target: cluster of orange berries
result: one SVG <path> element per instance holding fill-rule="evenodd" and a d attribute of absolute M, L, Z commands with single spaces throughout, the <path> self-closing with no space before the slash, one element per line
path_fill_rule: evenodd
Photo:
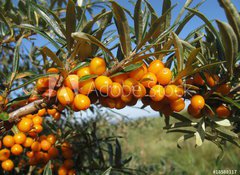
<path fill-rule="evenodd" d="M 199 73 L 195 74 L 194 76 L 187 79 L 186 83 L 198 86 L 201 86 L 208 85 L 210 89 L 211 88 L 215 90 L 217 92 L 225 96 L 229 94 L 231 89 L 231 88 L 230 84 L 225 84 L 227 83 L 222 84 L 218 84 L 219 82 L 219 76 L 217 75 L 213 75 L 213 76 L 206 72 L 204 72 L 203 75 L 205 77 L 205 81 L 203 78 Z M 213 116 L 214 114 L 214 112 L 207 108 L 204 109 L 206 110 L 201 110 L 204 108 L 205 104 L 205 99 L 200 95 L 194 95 L 191 99 L 191 103 L 188 107 L 188 113 L 192 116 L 196 118 L 200 118 L 202 115 L 203 117 L 202 112 L 206 112 L 208 115 Z M 221 104 L 215 109 L 215 112 L 219 118 L 226 118 L 230 116 L 231 114 L 230 110 L 229 109 L 226 105 L 222 104 Z"/>
<path fill-rule="evenodd" d="M 75 111 L 84 110 L 88 109 L 90 105 L 97 97 L 93 97 L 89 98 L 90 93 L 95 90 L 100 93 L 99 102 L 104 106 L 120 109 L 125 107 L 128 104 L 137 99 L 141 99 L 145 96 L 149 96 L 153 102 L 159 102 L 165 99 L 169 104 L 173 111 L 178 112 L 185 108 L 184 100 L 181 98 L 184 93 L 182 86 L 171 84 L 172 78 L 172 73 L 170 69 L 165 67 L 163 63 L 159 60 L 155 60 L 150 63 L 148 67 L 142 61 L 142 66 L 137 69 L 130 72 L 125 72 L 112 77 L 110 77 L 103 75 L 107 68 L 104 59 L 96 57 L 91 60 L 90 65 L 81 68 L 66 77 L 62 86 L 57 91 L 57 100 L 64 106 L 70 106 Z M 84 80 L 87 75 L 88 79 Z"/>
<path fill-rule="evenodd" d="M 0 143 L 0 161 L 2 161 L 1 165 L 3 170 L 7 171 L 11 171 L 14 167 L 14 162 L 10 158 L 11 155 L 15 156 L 19 156 L 25 153 L 28 158 L 28 165 L 35 165 L 40 164 L 44 165 L 50 160 L 57 158 L 59 155 L 59 150 L 56 145 L 57 137 L 53 134 L 45 135 L 40 133 L 44 130 L 42 125 L 44 116 L 47 114 L 55 116 L 58 112 L 53 109 L 47 110 L 44 108 L 39 110 L 37 114 L 29 114 L 21 118 L 21 119 L 17 124 L 17 129 L 15 135 L 8 135 L 4 136 Z M 74 165 L 72 158 L 73 156 L 73 152 L 70 148 L 70 145 L 64 142 L 61 147 L 62 155 L 65 160 L 63 164 L 59 169 L 59 171 L 64 168 L 72 175 L 75 171 L 72 169 Z"/>

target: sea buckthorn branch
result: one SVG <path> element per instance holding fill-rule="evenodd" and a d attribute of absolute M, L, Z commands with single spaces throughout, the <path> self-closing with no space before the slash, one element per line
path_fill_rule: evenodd
<path fill-rule="evenodd" d="M 10 113 L 9 114 L 9 122 L 13 122 L 19 119 L 19 117 L 32 113 L 36 111 L 41 108 L 43 108 L 47 106 L 47 103 L 45 99 L 39 99 L 41 100 L 37 100 L 28 104 L 27 105 L 20 108 Z"/>
<path fill-rule="evenodd" d="M 119 62 L 115 65 L 109 70 L 108 70 L 102 75 L 106 75 L 106 76 L 114 74 L 114 73 L 120 69 L 122 69 L 125 64 L 129 61 L 132 59 L 130 58 L 133 58 L 136 54 L 135 50 L 134 52 L 133 52 L 127 57 L 121 61 Z"/>

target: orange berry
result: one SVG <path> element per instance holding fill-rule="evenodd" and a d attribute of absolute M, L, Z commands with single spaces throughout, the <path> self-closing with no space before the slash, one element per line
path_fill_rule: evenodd
<path fill-rule="evenodd" d="M 165 85 L 169 84 L 172 78 L 172 73 L 170 69 L 168 68 L 165 68 L 161 69 L 159 72 L 158 70 L 157 76 L 157 80 L 161 85 Z"/>
<path fill-rule="evenodd" d="M 48 140 L 51 144 L 55 144 L 55 143 L 57 139 L 55 135 L 53 134 L 49 134 L 47 137 L 47 142 Z"/>
<path fill-rule="evenodd" d="M 52 117 L 56 120 L 59 120 L 61 117 L 61 113 L 60 112 L 56 112 Z"/>
<path fill-rule="evenodd" d="M 113 81 L 118 83 L 123 84 L 124 81 L 129 77 L 128 74 L 124 73 L 113 77 L 112 78 Z"/>
<path fill-rule="evenodd" d="M 147 73 L 147 68 L 144 62 L 143 65 L 137 69 L 132 71 L 129 73 L 129 77 L 134 79 L 138 81 L 139 80 Z"/>
<path fill-rule="evenodd" d="M 100 76 L 95 79 L 95 83 L 96 89 L 102 93 L 103 93 L 107 94 L 108 92 L 109 87 L 112 85 L 112 81 L 109 77 L 105 76 Z"/>
<path fill-rule="evenodd" d="M 39 152 L 41 150 L 41 146 L 39 142 L 36 141 L 34 142 L 33 143 L 31 146 L 32 151 L 37 152 Z"/>
<path fill-rule="evenodd" d="M 160 101 L 164 98 L 165 92 L 165 90 L 163 86 L 159 85 L 157 85 L 153 86 L 150 90 L 150 96 L 153 101 Z"/>
<path fill-rule="evenodd" d="M 49 79 L 46 77 L 42 78 L 41 78 L 37 80 L 36 87 L 38 91 L 42 91 L 48 88 L 49 84 Z"/>
<path fill-rule="evenodd" d="M 157 78 L 155 74 L 150 72 L 146 73 L 143 77 L 142 76 L 141 83 L 145 86 L 143 87 L 150 88 L 157 84 Z"/>
<path fill-rule="evenodd" d="M 39 124 L 41 125 L 43 121 L 43 118 L 37 115 L 38 116 L 35 116 L 32 120 L 34 125 Z"/>
<path fill-rule="evenodd" d="M 6 147 L 12 147 L 15 143 L 13 136 L 9 135 L 6 135 L 3 139 L 3 145 Z"/>
<path fill-rule="evenodd" d="M 54 107 L 53 109 L 47 109 L 47 112 L 48 114 L 53 116 L 57 111 Z"/>
<path fill-rule="evenodd" d="M 26 137 L 27 138 L 25 134 L 20 132 L 20 133 L 15 134 L 14 136 L 14 140 L 16 144 L 22 144 L 26 141 Z"/>
<path fill-rule="evenodd" d="M 88 109 L 91 103 L 91 102 L 88 96 L 81 94 L 79 94 L 75 96 L 74 101 L 74 106 L 79 110 L 84 110 Z"/>
<path fill-rule="evenodd" d="M 216 82 L 215 84 L 215 81 L 212 76 L 205 72 L 204 71 L 205 78 L 206 76 L 207 84 L 211 87 L 215 86 Z"/>
<path fill-rule="evenodd" d="M 58 149 L 52 146 L 48 151 L 49 156 L 52 158 L 56 158 L 59 154 L 59 153 Z"/>
<path fill-rule="evenodd" d="M 63 157 L 66 159 L 71 159 L 73 156 L 73 150 L 68 150 L 63 152 L 62 153 Z"/>
<path fill-rule="evenodd" d="M 104 59 L 97 57 L 96 57 L 92 59 L 90 63 L 90 70 L 92 74 L 101 75 L 106 71 L 106 64 Z"/>
<path fill-rule="evenodd" d="M 67 175 L 68 173 L 68 171 L 66 167 L 62 166 L 58 169 L 58 175 Z"/>
<path fill-rule="evenodd" d="M 175 85 L 167 85 L 165 88 L 165 96 L 170 100 L 176 100 L 182 97 L 183 95 L 183 90 L 182 88 Z"/>
<path fill-rule="evenodd" d="M 11 153 L 14 155 L 20 155 L 23 151 L 23 149 L 21 145 L 19 144 L 14 144 L 11 148 Z"/>
<path fill-rule="evenodd" d="M 31 145 L 32 145 L 34 141 L 31 137 L 27 137 L 25 141 L 22 145 L 25 147 L 31 147 Z"/>
<path fill-rule="evenodd" d="M 79 83 L 80 88 L 79 89 L 79 93 L 86 95 L 90 94 L 94 89 L 95 88 L 95 84 L 93 79 L 90 79 L 83 81 Z"/>
<path fill-rule="evenodd" d="M 224 105 L 220 105 L 216 110 L 216 112 L 219 118 L 228 118 L 229 117 L 231 113 L 229 109 L 225 106 Z"/>
<path fill-rule="evenodd" d="M 109 97 L 114 98 L 120 97 L 122 94 L 123 89 L 122 88 L 121 84 L 116 82 L 113 82 L 109 89 L 109 94 L 108 92 Z"/>
<path fill-rule="evenodd" d="M 91 73 L 90 68 L 91 67 L 88 66 L 80 68 L 77 72 L 77 74 L 79 78 L 79 79 L 83 77 L 84 76 L 92 74 Z"/>
<path fill-rule="evenodd" d="M 63 166 L 67 168 L 68 169 L 70 169 L 74 167 L 74 161 L 71 159 L 67 159 L 65 160 L 64 161 Z"/>
<path fill-rule="evenodd" d="M 164 68 L 164 63 L 163 65 L 162 61 L 158 60 L 155 60 L 151 62 L 148 68 L 148 71 L 154 74 L 157 74 L 160 70 Z"/>
<path fill-rule="evenodd" d="M 196 86 L 197 85 L 203 86 L 205 82 L 202 78 L 200 74 L 198 73 L 194 75 L 193 78 L 193 82 Z"/>
<path fill-rule="evenodd" d="M 126 103 L 125 102 L 120 99 L 122 98 L 119 98 L 115 99 L 115 108 L 118 109 L 123 109 L 126 105 Z"/>
<path fill-rule="evenodd" d="M 121 100 L 126 103 L 130 102 L 132 100 L 133 96 L 132 94 L 129 94 L 124 91 L 123 92 L 121 96 Z"/>
<path fill-rule="evenodd" d="M 28 132 L 32 129 L 33 123 L 32 119 L 28 118 L 22 118 L 22 119 L 18 124 L 17 126 L 18 128 L 21 132 L 26 132 L 24 133 Z"/>
<path fill-rule="evenodd" d="M 59 73 L 59 70 L 57 68 L 51 67 L 53 68 L 49 68 L 47 71 L 47 73 Z"/>
<path fill-rule="evenodd" d="M 27 157 L 31 158 L 34 157 L 34 152 L 32 151 L 27 151 L 26 153 Z"/>
<path fill-rule="evenodd" d="M 23 119 L 27 118 L 32 119 L 36 116 L 35 115 L 30 114 L 26 115 L 26 116 L 21 119 Z"/>
<path fill-rule="evenodd" d="M 183 99 L 181 98 L 170 102 L 171 109 L 176 112 L 178 112 L 182 111 L 185 107 L 185 103 Z"/>
<path fill-rule="evenodd" d="M 47 138 L 47 136 L 46 135 L 42 135 L 39 137 L 39 141 L 46 140 Z"/>
<path fill-rule="evenodd" d="M 51 147 L 51 143 L 50 142 L 46 140 L 42 140 L 40 144 L 41 144 L 41 149 L 45 151 L 49 150 Z"/>
<path fill-rule="evenodd" d="M 194 95 L 191 99 L 191 106 L 195 109 L 199 109 L 200 110 L 204 107 L 205 103 L 205 102 L 204 98 L 200 95 Z"/>
<path fill-rule="evenodd" d="M 188 110 L 189 115 L 193 116 L 195 118 L 200 118 L 201 116 L 201 111 L 202 110 L 193 108 L 191 104 L 188 106 L 187 112 Z"/>
<path fill-rule="evenodd" d="M 229 84 L 224 84 L 220 85 L 218 88 L 217 86 L 216 92 L 221 93 L 223 95 L 228 95 L 231 89 L 231 85 Z"/>
<path fill-rule="evenodd" d="M 140 83 L 138 83 L 138 84 L 134 86 L 134 88 L 133 95 L 137 98 L 141 98 L 145 96 L 146 94 L 146 88 Z"/>
<path fill-rule="evenodd" d="M 123 89 L 126 94 L 131 94 L 133 92 L 134 88 L 134 86 L 138 84 L 138 83 L 135 79 L 131 78 L 126 79 L 123 83 Z"/>
<path fill-rule="evenodd" d="M 73 169 L 72 169 L 68 171 L 68 175 L 76 175 L 76 171 Z"/>
<path fill-rule="evenodd" d="M 80 88 L 79 87 L 79 79 L 78 75 L 72 74 L 70 75 L 68 75 L 66 79 L 64 81 L 64 85 L 69 88 L 73 90 L 76 89 Z"/>
<path fill-rule="evenodd" d="M 71 145 L 67 142 L 63 142 L 65 143 L 62 143 L 61 148 L 62 152 L 63 152 L 67 151 L 71 149 Z"/>
<path fill-rule="evenodd" d="M 8 149 L 4 148 L 5 149 L 0 150 L 0 161 L 3 161 L 7 160 L 10 156 L 10 151 Z"/>
<path fill-rule="evenodd" d="M 39 116 L 43 116 L 46 115 L 46 110 L 47 109 L 43 108 L 39 110 L 38 111 L 37 115 Z"/>
<path fill-rule="evenodd" d="M 35 132 L 38 133 L 42 132 L 43 128 L 42 125 L 37 124 L 33 126 Z"/>
<path fill-rule="evenodd" d="M 57 97 L 60 103 L 65 106 L 71 104 L 73 102 L 74 98 L 74 94 L 72 90 L 68 87 L 62 87 L 58 89 L 57 93 Z"/>
<path fill-rule="evenodd" d="M 3 161 L 1 165 L 3 170 L 7 171 L 11 171 L 14 167 L 14 164 L 12 160 L 8 159 L 4 161 Z"/>

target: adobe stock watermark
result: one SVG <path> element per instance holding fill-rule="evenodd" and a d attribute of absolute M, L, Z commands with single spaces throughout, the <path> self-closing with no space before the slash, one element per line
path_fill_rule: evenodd
<path fill-rule="evenodd" d="M 240 170 L 236 170 L 224 169 L 215 169 L 214 171 L 213 169 L 213 174 L 216 175 L 232 175 L 239 174 L 240 172 Z"/>
<path fill-rule="evenodd" d="M 131 86 L 123 84 L 122 83 L 121 88 L 115 88 L 114 91 L 114 96 L 119 97 L 123 94 L 125 96 L 133 95 L 134 97 L 139 96 L 139 95 L 142 91 L 146 91 L 142 93 L 147 93 L 143 96 L 151 97 L 150 98 L 155 96 L 156 95 L 165 95 L 164 92 L 161 92 L 157 91 L 151 94 L 147 92 L 145 88 L 141 88 L 140 82 Z M 90 92 L 96 92 L 94 93 L 98 96 L 107 97 L 111 97 L 110 92 L 113 87 L 111 86 L 113 85 L 103 85 L 97 90 L 93 82 L 85 86 L 83 81 L 80 83 L 84 85 L 82 86 L 77 86 L 77 88 L 73 89 L 74 94 L 78 94 L 82 92 L 82 89 L 84 89 L 85 95 L 92 93 Z M 175 95 L 177 94 L 179 97 L 183 97 L 187 95 L 191 95 L 191 87 L 183 83 L 182 85 L 169 86 L 168 91 L 168 96 Z M 56 87 L 57 82 L 52 80 L 50 77 L 50 81 L 48 81 L 49 85 L 49 89 L 54 89 L 55 85 Z M 152 87 L 152 83 L 150 80 L 147 84 L 148 87 Z M 74 82 L 70 84 L 72 84 L 72 87 L 76 87 L 76 82 Z M 176 89 L 177 86 L 180 89 Z M 67 92 L 65 98 L 67 98 Z M 158 93 L 164 93 L 162 94 L 156 94 Z M 49 95 L 49 98 L 51 98 L 51 95 Z M 107 92 L 106 90 L 107 88 Z"/>

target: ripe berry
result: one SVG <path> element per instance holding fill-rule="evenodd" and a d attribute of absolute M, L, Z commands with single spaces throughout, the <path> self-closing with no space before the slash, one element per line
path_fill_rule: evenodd
<path fill-rule="evenodd" d="M 84 76 L 92 74 L 91 73 L 90 68 L 91 67 L 88 66 L 80 68 L 77 72 L 77 74 L 79 78 L 79 79 L 83 77 Z"/>
<path fill-rule="evenodd" d="M 121 84 L 116 82 L 113 82 L 109 89 L 109 94 L 108 92 L 109 97 L 114 98 L 120 97 L 122 94 L 123 89 L 122 88 Z"/>
<path fill-rule="evenodd" d="M 23 149 L 21 145 L 19 144 L 14 144 L 11 148 L 11 153 L 14 155 L 20 155 L 23 151 Z"/>
<path fill-rule="evenodd" d="M 73 90 L 76 89 L 80 88 L 79 87 L 79 79 L 78 75 L 72 74 L 70 75 L 68 75 L 66 79 L 64 81 L 64 85 L 69 88 Z"/>
<path fill-rule="evenodd" d="M 155 60 L 151 62 L 148 68 L 148 71 L 154 74 L 157 74 L 160 70 L 164 68 L 164 63 L 163 65 L 162 61 L 158 60 Z"/>
<path fill-rule="evenodd" d="M 172 78 L 172 74 L 171 70 L 167 68 L 165 68 L 161 69 L 160 72 L 159 70 L 157 74 L 157 78 L 158 82 L 162 85 L 166 85 L 169 84 Z"/>
<path fill-rule="evenodd" d="M 160 101 L 164 98 L 165 92 L 165 90 L 163 86 L 159 85 L 157 85 L 153 86 L 150 90 L 150 98 L 154 101 Z"/>
<path fill-rule="evenodd" d="M 138 81 L 147 73 L 147 68 L 145 64 L 143 62 L 143 65 L 137 69 L 132 71 L 129 73 L 129 77 L 134 79 Z"/>
<path fill-rule="evenodd" d="M 12 160 L 8 159 L 4 161 L 3 161 L 1 165 L 3 169 L 3 170 L 7 171 L 11 171 L 14 167 L 14 164 Z"/>
<path fill-rule="evenodd" d="M 205 102 L 204 98 L 200 95 L 194 95 L 191 99 L 191 106 L 195 109 L 199 109 L 200 110 L 204 107 L 205 103 Z"/>
<path fill-rule="evenodd" d="M 105 76 L 100 76 L 96 78 L 95 81 L 95 85 L 96 89 L 102 93 L 103 93 L 107 94 L 108 92 L 109 87 L 112 85 L 112 81 L 109 77 Z"/>
<path fill-rule="evenodd" d="M 71 104 L 73 102 L 74 98 L 74 94 L 72 90 L 68 87 L 62 87 L 58 89 L 57 93 L 57 97 L 60 103 L 65 106 Z"/>
<path fill-rule="evenodd" d="M 92 59 L 90 63 L 90 68 L 91 74 L 102 75 L 106 70 L 106 64 L 104 59 L 97 57 L 96 57 Z"/>
<path fill-rule="evenodd" d="M 216 112 L 219 118 L 225 118 L 229 117 L 231 113 L 229 109 L 224 105 L 220 105 L 216 110 Z"/>
<path fill-rule="evenodd" d="M 88 96 L 81 94 L 79 94 L 75 96 L 74 101 L 74 106 L 79 110 L 84 110 L 88 109 L 91 103 L 91 102 Z"/>
<path fill-rule="evenodd" d="M 3 139 L 3 145 L 6 147 L 12 147 L 15 143 L 13 136 L 9 135 L 6 135 Z"/>
<path fill-rule="evenodd" d="M 156 75 L 150 72 L 147 73 L 142 77 L 141 82 L 142 83 L 144 87 L 149 88 L 150 88 L 157 84 L 157 79 Z"/>
<path fill-rule="evenodd" d="M 181 98 L 170 102 L 171 109 L 176 112 L 179 112 L 183 110 L 185 106 L 185 104 L 184 100 Z"/>
<path fill-rule="evenodd" d="M 20 133 L 15 134 L 14 136 L 14 140 L 16 144 L 23 144 L 26 140 L 26 135 L 25 134 L 20 132 Z"/>

